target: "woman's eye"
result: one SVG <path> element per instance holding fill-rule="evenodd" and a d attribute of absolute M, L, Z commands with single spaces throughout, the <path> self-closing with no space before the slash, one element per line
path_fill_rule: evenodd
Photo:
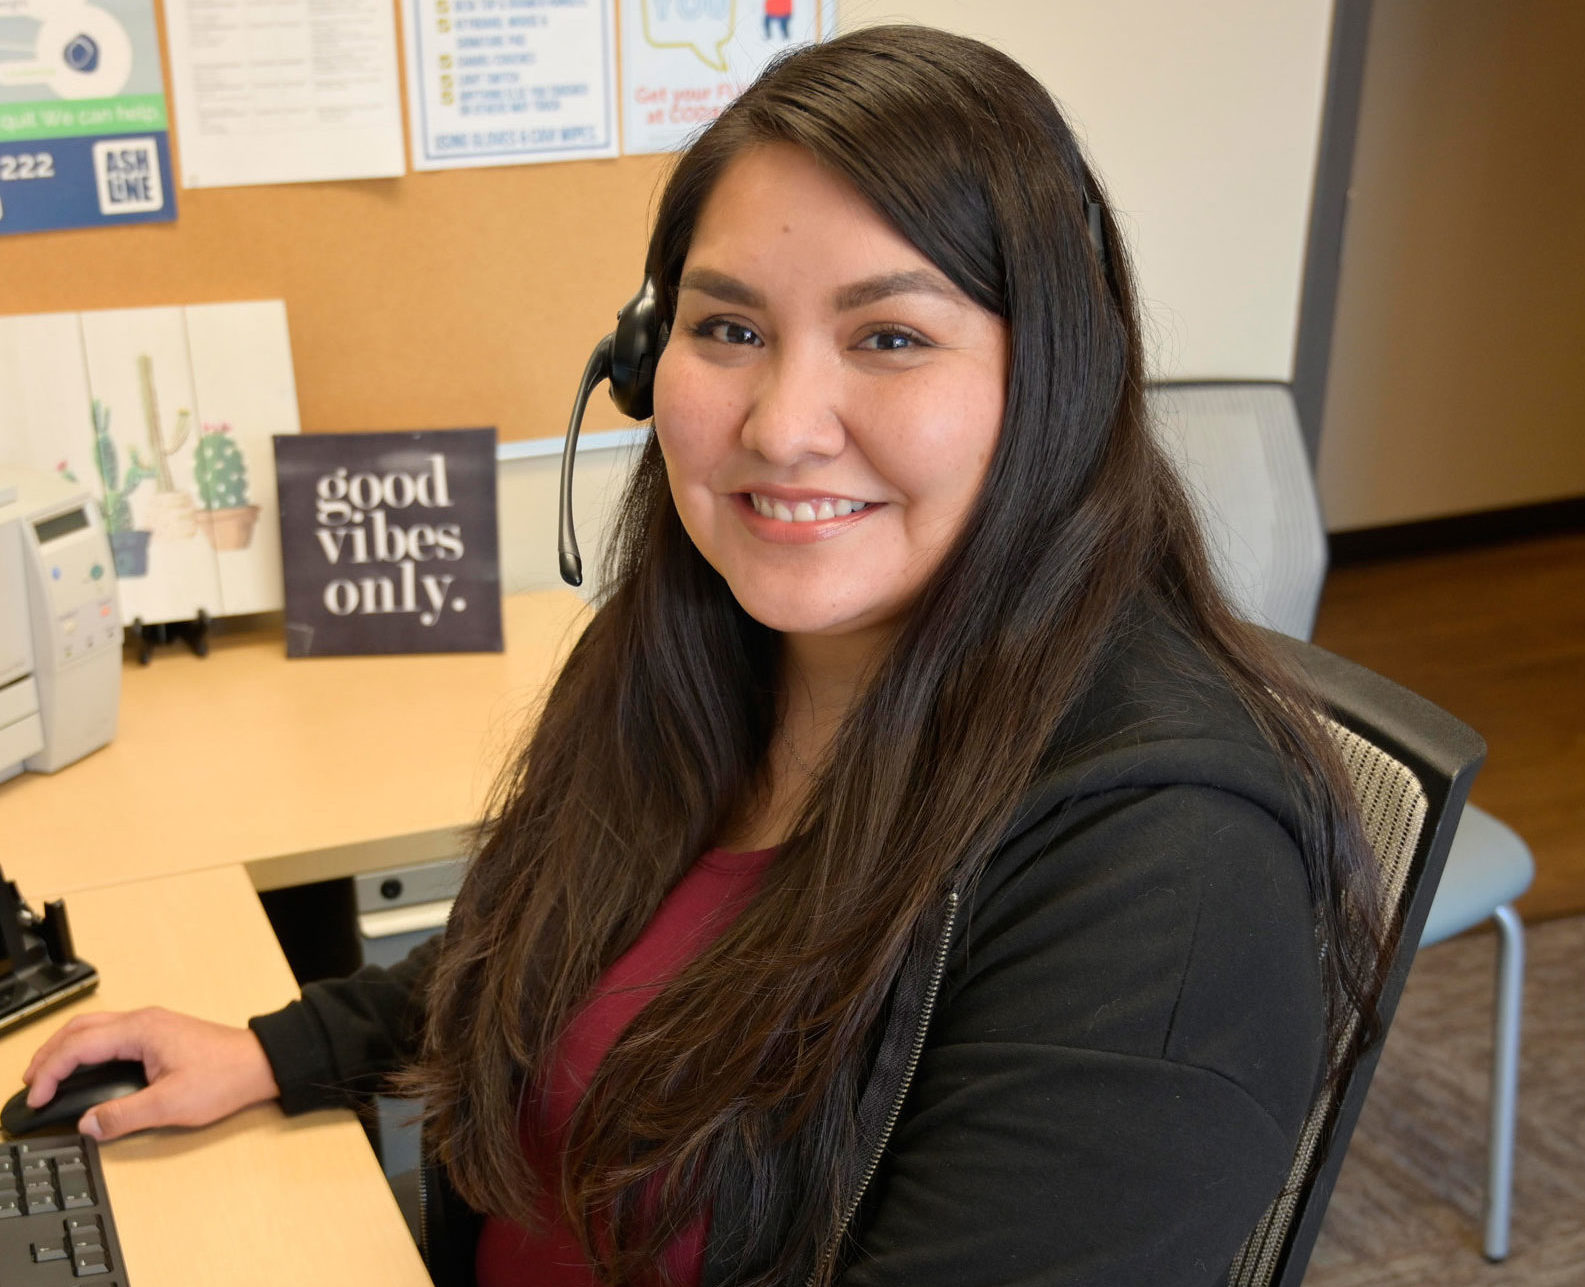
<path fill-rule="evenodd" d="M 694 328 L 697 335 L 730 345 L 755 345 L 760 343 L 759 336 L 750 328 L 740 323 L 726 319 L 712 318 L 701 323 Z"/>
<path fill-rule="evenodd" d="M 926 343 L 923 338 L 913 332 L 894 329 L 874 331 L 861 339 L 857 347 L 882 352 L 893 352 L 921 346 Z"/>

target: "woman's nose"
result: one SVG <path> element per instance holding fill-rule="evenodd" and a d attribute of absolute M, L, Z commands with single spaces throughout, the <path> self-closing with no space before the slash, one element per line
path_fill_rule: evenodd
<path fill-rule="evenodd" d="M 792 465 L 808 457 L 830 457 L 841 453 L 846 434 L 838 408 L 836 374 L 815 355 L 785 349 L 766 364 L 747 411 L 741 431 L 742 443 L 774 465 Z"/>

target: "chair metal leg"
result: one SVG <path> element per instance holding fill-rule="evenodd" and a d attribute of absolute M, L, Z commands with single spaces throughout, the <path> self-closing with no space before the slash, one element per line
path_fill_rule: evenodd
<path fill-rule="evenodd" d="M 1516 1117 L 1524 959 L 1523 924 L 1511 904 L 1498 905 L 1493 914 L 1500 932 L 1493 1044 L 1489 1162 L 1484 1223 L 1484 1254 L 1489 1261 L 1502 1261 L 1508 1254 Z"/>

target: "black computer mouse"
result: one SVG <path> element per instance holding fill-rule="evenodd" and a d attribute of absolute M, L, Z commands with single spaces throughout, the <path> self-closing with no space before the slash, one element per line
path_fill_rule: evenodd
<path fill-rule="evenodd" d="M 118 1060 L 81 1066 L 62 1080 L 52 1098 L 39 1108 L 31 1108 L 26 1104 L 27 1087 L 11 1097 L 0 1111 L 0 1130 L 13 1137 L 51 1130 L 74 1130 L 83 1113 L 97 1104 L 144 1089 L 148 1084 L 142 1062 Z"/>

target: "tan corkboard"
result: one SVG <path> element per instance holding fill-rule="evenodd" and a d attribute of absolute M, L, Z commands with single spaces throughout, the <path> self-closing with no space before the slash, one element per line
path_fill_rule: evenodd
<path fill-rule="evenodd" d="M 307 431 L 495 426 L 503 440 L 560 435 L 576 385 L 590 350 L 641 280 L 648 216 L 669 157 L 629 157 L 613 160 L 409 174 L 398 179 L 249 188 L 180 190 L 176 223 L 0 237 L 0 311 L 9 314 L 275 298 L 286 302 L 302 426 Z M 628 424 L 599 396 L 591 400 L 587 430 Z"/>
<path fill-rule="evenodd" d="M 588 353 L 641 282 L 648 221 L 671 157 L 642 157 L 416 173 L 398 179 L 178 191 L 175 223 L 0 236 L 0 314 L 14 314 L 280 298 L 286 303 L 302 427 L 307 432 L 495 426 L 502 440 L 560 436 Z M 602 394 L 591 399 L 586 431 L 627 425 Z"/>

